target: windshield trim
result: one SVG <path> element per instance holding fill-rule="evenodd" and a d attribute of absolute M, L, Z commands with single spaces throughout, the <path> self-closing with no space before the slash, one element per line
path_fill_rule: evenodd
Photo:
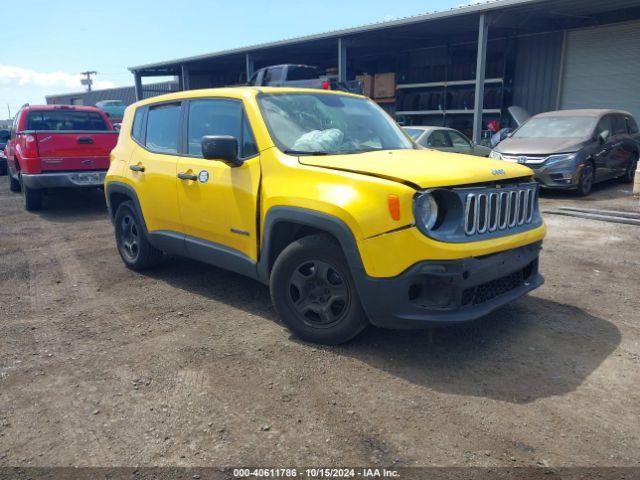
<path fill-rule="evenodd" d="M 266 92 L 259 90 L 255 98 L 263 121 L 267 129 L 270 139 L 279 151 L 285 154 L 297 156 L 316 156 L 343 155 L 361 153 L 369 153 L 373 151 L 402 150 L 416 150 L 416 143 L 411 138 L 393 118 L 376 103 L 369 98 L 359 95 L 351 94 L 344 92 L 309 89 L 309 92 L 303 91 L 289 91 L 285 90 L 280 92 Z M 279 95 L 331 95 L 362 100 L 371 104 L 390 119 L 402 136 L 408 140 L 409 144 L 408 148 L 402 149 L 393 149 L 387 148 L 373 149 L 358 151 L 351 151 L 347 150 L 340 152 L 323 151 L 304 153 L 286 153 L 294 150 L 282 144 L 274 134 L 269 121 L 269 117 L 265 114 L 261 98 Z"/>

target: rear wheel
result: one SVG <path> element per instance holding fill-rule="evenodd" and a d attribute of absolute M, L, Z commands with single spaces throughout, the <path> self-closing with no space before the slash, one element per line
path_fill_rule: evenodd
<path fill-rule="evenodd" d="M 578 195 L 583 196 L 587 196 L 591 192 L 593 185 L 595 172 L 594 168 L 593 163 L 587 162 L 583 168 L 578 184 L 577 191 Z"/>
<path fill-rule="evenodd" d="M 626 170 L 624 175 L 623 175 L 618 179 L 621 183 L 628 184 L 633 183 L 635 178 L 636 171 L 638 166 L 638 158 L 633 158 L 630 162 Z"/>
<path fill-rule="evenodd" d="M 20 192 L 20 182 L 14 178 L 11 174 L 10 170 L 7 170 L 7 175 L 9 183 L 9 187 L 10 191 L 15 192 Z"/>
<path fill-rule="evenodd" d="M 368 323 L 360 302 L 350 270 L 339 246 L 332 237 L 325 235 L 312 235 L 295 241 L 283 250 L 275 262 L 270 279 L 271 298 L 280 317 L 293 333 L 305 340 L 318 343 L 334 345 L 346 342 L 354 337 L 366 327 Z"/>
<path fill-rule="evenodd" d="M 126 266 L 134 270 L 141 270 L 153 267 L 159 264 L 162 259 L 163 252 L 150 244 L 141 226 L 141 223 L 136 213 L 132 202 L 127 201 L 120 204 L 116 212 L 115 219 L 115 234 L 118 251 Z"/>
<path fill-rule="evenodd" d="M 21 182 L 20 187 L 22 191 L 23 195 L 25 209 L 28 211 L 37 211 L 42 208 L 43 200 L 43 191 L 40 189 L 31 188 L 26 186 Z"/>

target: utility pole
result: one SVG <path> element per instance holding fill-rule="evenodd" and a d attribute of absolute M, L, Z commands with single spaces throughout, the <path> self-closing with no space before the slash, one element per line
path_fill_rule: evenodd
<path fill-rule="evenodd" d="M 92 77 L 92 76 L 97 74 L 97 72 L 95 71 L 86 71 L 80 73 L 86 77 L 87 78 L 81 79 L 81 84 L 86 86 L 88 92 L 91 92 L 92 88 L 91 87 L 93 82 Z"/>

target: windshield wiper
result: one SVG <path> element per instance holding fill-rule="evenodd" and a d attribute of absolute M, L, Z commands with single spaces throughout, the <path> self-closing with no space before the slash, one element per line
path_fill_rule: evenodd
<path fill-rule="evenodd" d="M 332 152 L 320 151 L 312 151 L 290 150 L 284 150 L 285 155 L 286 154 L 295 155 L 318 155 L 316 156 L 325 155 L 330 155 L 331 153 Z"/>

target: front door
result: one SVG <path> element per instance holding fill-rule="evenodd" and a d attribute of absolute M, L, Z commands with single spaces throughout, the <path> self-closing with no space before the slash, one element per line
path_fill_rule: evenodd
<path fill-rule="evenodd" d="M 241 100 L 221 99 L 192 100 L 187 103 L 186 152 L 178 161 L 178 196 L 183 228 L 188 240 L 211 242 L 213 248 L 223 246 L 237 251 L 257 262 L 257 198 L 260 179 L 260 160 L 254 138 L 247 120 Z M 220 161 L 202 158 L 201 141 L 205 135 L 230 135 L 238 140 L 239 157 L 245 161 L 241 166 L 232 167 Z"/>
<path fill-rule="evenodd" d="M 606 115 L 599 120 L 595 133 L 597 144 L 593 158 L 595 162 L 596 176 L 597 181 L 603 180 L 611 177 L 613 173 L 612 170 L 613 158 L 615 151 L 616 139 L 614 135 L 613 126 L 612 115 Z"/>

